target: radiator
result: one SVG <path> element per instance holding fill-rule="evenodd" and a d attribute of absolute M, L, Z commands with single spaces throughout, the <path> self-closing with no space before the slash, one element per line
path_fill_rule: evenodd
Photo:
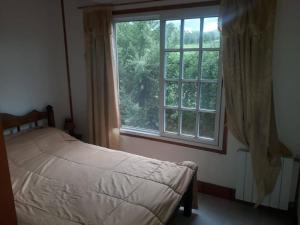
<path fill-rule="evenodd" d="M 299 163 L 295 163 L 294 159 L 290 158 L 282 158 L 282 168 L 278 177 L 276 185 L 272 193 L 265 197 L 262 205 L 270 207 L 284 210 L 288 210 L 289 202 L 294 200 L 295 197 L 293 192 L 296 192 L 297 181 L 293 180 L 293 178 L 297 180 L 298 174 Z M 242 150 L 238 150 L 238 168 L 237 172 L 236 195 L 236 199 L 248 202 L 255 203 L 256 197 L 256 189 L 252 171 L 252 166 L 250 156 L 248 152 Z"/>

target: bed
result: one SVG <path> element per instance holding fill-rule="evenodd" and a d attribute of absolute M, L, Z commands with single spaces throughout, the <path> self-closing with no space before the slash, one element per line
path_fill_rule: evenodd
<path fill-rule="evenodd" d="M 79 224 L 100 225 L 161 225 L 170 224 L 170 221 L 180 204 L 184 206 L 184 216 L 190 216 L 194 200 L 193 196 L 197 167 L 193 162 L 174 163 L 152 159 L 120 151 L 113 150 L 85 143 L 78 140 L 60 130 L 56 129 L 52 107 L 48 106 L 46 112 L 34 111 L 24 116 L 18 117 L 6 114 L 0 114 L 0 118 L 4 129 L 16 127 L 19 132 L 6 136 L 5 140 L 15 205 L 19 225 L 75 225 Z M 21 131 L 21 124 L 33 124 L 35 128 Z M 44 128 L 39 127 L 39 120 L 48 120 L 48 126 Z"/>

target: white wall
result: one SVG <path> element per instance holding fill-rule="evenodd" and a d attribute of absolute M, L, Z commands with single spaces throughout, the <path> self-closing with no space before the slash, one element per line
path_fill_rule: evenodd
<path fill-rule="evenodd" d="M 229 133 L 227 152 L 227 154 L 225 155 L 194 149 L 158 142 L 137 138 L 122 136 L 122 149 L 131 153 L 142 155 L 153 158 L 164 160 L 177 162 L 186 160 L 193 161 L 197 163 L 199 167 L 198 172 L 198 180 L 220 185 L 226 187 L 235 188 L 235 183 L 236 175 L 235 177 L 236 165 L 235 160 L 236 156 L 235 152 L 240 146 L 238 142 Z"/>
<path fill-rule="evenodd" d="M 275 72 L 274 77 L 274 85 L 277 122 L 278 122 L 279 134 L 283 142 L 295 153 L 300 152 L 300 136 L 296 129 L 300 127 L 299 121 L 300 109 L 300 95 L 297 86 L 300 85 L 300 78 L 299 67 L 296 63 L 300 59 L 299 36 L 299 27 L 296 23 L 300 18 L 296 12 L 300 10 L 299 1 L 289 0 L 287 1 L 279 0 L 278 11 L 278 16 L 276 28 L 275 49 L 274 56 L 275 60 L 274 67 Z M 235 188 L 236 176 L 236 150 L 242 146 L 229 133 L 227 150 L 227 154 L 224 155 L 168 144 L 137 138 L 122 136 L 122 149 L 129 152 L 159 159 L 173 161 L 194 160 L 199 166 L 198 179 L 207 182 L 232 188 Z M 81 14 L 77 7 L 83 1 L 77 1 L 67 0 L 68 4 L 69 37 L 70 41 L 69 46 L 75 55 L 71 56 L 73 71 L 72 75 L 73 85 L 76 90 L 85 90 L 84 71 L 84 64 L 80 63 L 80 60 L 84 59 L 83 40 L 82 27 L 82 19 Z M 75 102 L 78 106 L 85 105 L 85 93 L 79 92 L 74 95 L 81 95 L 78 100 L 74 97 Z M 77 112 L 78 118 L 84 120 L 81 123 L 86 125 L 86 111 L 82 110 Z M 85 127 L 84 131 L 88 131 Z"/>
<path fill-rule="evenodd" d="M 42 109 L 48 104 L 53 105 L 58 126 L 62 126 L 63 120 L 69 114 L 66 84 L 63 38 L 61 16 L 59 0 L 28 0 L 24 1 L 12 0 L 1 0 L 0 15 L 0 111 L 16 114 L 23 114 L 35 108 Z"/>
<path fill-rule="evenodd" d="M 274 95 L 276 112 L 276 116 L 279 135 L 282 142 L 298 156 L 300 153 L 300 134 L 299 130 L 300 126 L 300 27 L 299 23 L 300 19 L 300 1 L 290 0 L 280 0 L 278 3 L 276 33 L 274 44 L 274 73 L 273 77 L 274 81 Z"/>
<path fill-rule="evenodd" d="M 299 130 L 300 126 L 300 65 L 300 25 L 299 27 L 300 16 L 299 12 L 300 8 L 300 1 L 288 0 L 282 0 L 278 2 L 276 33 L 274 44 L 274 95 L 276 112 L 276 116 L 279 136 L 281 140 L 288 148 L 292 150 L 294 154 L 299 156 L 300 152 L 300 134 Z M 300 195 L 298 195 L 298 207 L 297 211 L 298 219 L 298 224 L 300 224 Z M 300 189 L 296 191 L 299 193 Z"/>

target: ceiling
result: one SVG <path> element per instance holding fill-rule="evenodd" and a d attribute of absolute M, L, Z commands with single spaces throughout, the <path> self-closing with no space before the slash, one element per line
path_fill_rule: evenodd
<path fill-rule="evenodd" d="M 152 0 L 87 0 L 87 2 L 101 3 L 104 4 L 113 4 L 126 3 L 135 2 L 146 1 L 144 2 L 149 1 L 149 2 Z"/>
<path fill-rule="evenodd" d="M 86 3 L 103 4 L 116 4 L 129 3 L 144 2 L 148 2 L 161 1 L 165 1 L 163 0 L 81 0 L 81 3 Z"/>

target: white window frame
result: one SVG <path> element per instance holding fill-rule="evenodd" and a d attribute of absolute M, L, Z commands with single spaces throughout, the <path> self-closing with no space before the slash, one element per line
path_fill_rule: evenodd
<path fill-rule="evenodd" d="M 225 115 L 225 107 L 223 83 L 221 73 L 221 60 L 219 60 L 219 77 L 217 81 L 218 83 L 217 103 L 215 113 L 215 135 L 214 139 L 202 137 L 198 138 L 199 121 L 199 117 L 197 114 L 196 137 L 191 137 L 183 135 L 164 132 L 164 111 L 165 107 L 164 92 L 165 79 L 164 77 L 165 43 L 165 31 L 165 20 L 181 20 L 183 24 L 183 19 L 201 18 L 200 22 L 201 24 L 201 35 L 199 41 L 200 45 L 199 48 L 193 49 L 187 49 L 190 51 L 195 50 L 200 52 L 199 57 L 199 61 L 201 61 L 202 53 L 203 50 L 215 50 L 219 51 L 219 56 L 221 59 L 221 48 L 213 49 L 215 48 L 204 49 L 202 46 L 203 18 L 212 17 L 218 17 L 218 6 L 211 6 L 209 7 L 205 7 L 180 10 L 173 10 L 151 13 L 144 13 L 116 16 L 114 18 L 114 24 L 120 22 L 126 22 L 144 20 L 160 20 L 160 41 L 161 39 L 160 48 L 160 93 L 159 122 L 159 130 L 158 132 L 150 130 L 123 126 L 121 128 L 121 133 L 148 138 L 173 142 L 181 144 L 192 145 L 199 147 L 208 148 L 219 151 L 223 150 L 224 125 Z M 180 56 L 180 65 L 182 65 L 183 51 L 184 53 L 183 42 L 183 38 L 181 38 L 180 49 L 179 48 Z M 200 85 L 201 81 L 199 77 L 197 79 L 198 85 L 197 96 L 197 100 L 199 99 L 200 91 Z M 197 110 L 199 105 L 199 101 L 197 101 L 195 111 L 198 113 L 203 110 Z M 184 26 L 181 26 L 181 37 L 183 37 Z M 181 89 L 179 89 L 179 100 L 181 104 Z M 182 81 L 182 76 L 179 80 L 180 88 Z M 181 112 L 180 105 L 176 109 Z M 181 123 L 181 117 L 178 122 Z M 177 48 L 175 52 L 179 52 Z M 180 70 L 180 76 L 182 74 Z M 178 129 L 180 129 L 180 124 Z"/>

